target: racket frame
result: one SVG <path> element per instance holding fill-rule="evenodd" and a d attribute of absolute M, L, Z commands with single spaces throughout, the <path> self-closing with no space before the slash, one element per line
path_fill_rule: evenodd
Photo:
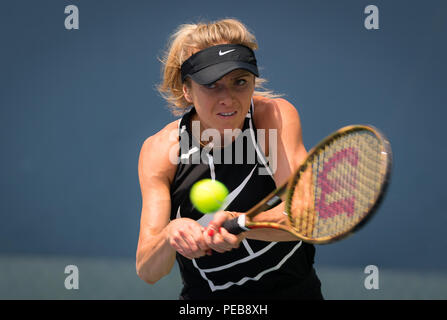
<path fill-rule="evenodd" d="M 353 234 L 365 225 L 373 216 L 382 202 L 388 188 L 391 175 L 392 163 L 392 153 L 390 143 L 382 132 L 373 126 L 369 125 L 349 125 L 338 130 L 322 140 L 310 150 L 305 160 L 286 182 L 268 195 L 256 205 L 246 212 L 243 219 L 239 218 L 238 223 L 240 228 L 245 231 L 250 229 L 261 228 L 271 228 L 285 231 L 306 242 L 316 244 L 326 244 L 341 240 Z M 291 212 L 291 203 L 294 189 L 302 174 L 307 168 L 320 149 L 334 140 L 344 135 L 357 131 L 367 130 L 376 136 L 381 142 L 381 156 L 382 160 L 385 164 L 385 174 L 383 183 L 379 192 L 373 204 L 360 222 L 356 224 L 350 229 L 335 236 L 329 236 L 317 238 L 312 238 L 304 236 L 299 233 L 292 227 L 273 222 L 254 222 L 250 220 L 260 213 L 266 211 L 275 207 L 283 201 L 285 201 L 285 212 L 292 223 Z"/>

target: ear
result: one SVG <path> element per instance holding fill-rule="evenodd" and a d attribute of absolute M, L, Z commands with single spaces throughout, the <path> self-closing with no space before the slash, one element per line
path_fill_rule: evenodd
<path fill-rule="evenodd" d="M 184 83 L 182 88 L 184 96 L 187 101 L 187 102 L 192 103 L 192 98 L 190 94 L 190 88 L 185 84 Z"/>

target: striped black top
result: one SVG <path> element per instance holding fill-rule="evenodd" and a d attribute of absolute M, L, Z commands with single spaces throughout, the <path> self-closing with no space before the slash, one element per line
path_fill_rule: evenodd
<path fill-rule="evenodd" d="M 321 297 L 319 280 L 315 274 L 313 267 L 315 249 L 313 245 L 300 242 L 270 242 L 244 239 L 239 248 L 222 254 L 215 252 L 212 255 L 190 260 L 177 253 L 176 259 L 179 265 L 184 286 L 180 298 L 185 299 L 242 298 L 283 298 L 288 299 Z M 245 212 L 276 188 L 266 157 L 257 144 L 257 131 L 254 125 L 252 115 L 254 111 L 253 102 L 246 116 L 242 132 L 233 143 L 218 151 L 201 147 L 192 134 L 193 126 L 191 122 L 195 109 L 193 108 L 182 117 L 179 125 L 180 145 L 179 162 L 171 188 L 171 219 L 183 217 L 191 218 L 206 227 L 212 219 L 212 215 L 204 215 L 194 209 L 189 199 L 189 191 L 193 184 L 199 180 L 206 178 L 216 179 L 225 184 L 230 191 L 224 209 L 230 211 Z"/>

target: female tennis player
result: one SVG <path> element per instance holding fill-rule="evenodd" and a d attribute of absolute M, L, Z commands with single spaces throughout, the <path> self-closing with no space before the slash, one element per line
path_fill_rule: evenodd
<path fill-rule="evenodd" d="M 184 285 L 179 299 L 217 299 L 221 298 L 242 299 L 322 299 L 320 282 L 313 267 L 315 250 L 314 246 L 297 240 L 286 232 L 270 229 L 251 230 L 236 236 L 227 232 L 222 226 L 223 222 L 245 212 L 286 180 L 307 155 L 303 145 L 299 115 L 293 105 L 269 91 L 259 89 L 266 80 L 260 78 L 254 51 L 257 47 L 256 39 L 241 22 L 235 19 L 224 19 L 217 22 L 181 25 L 172 36 L 163 63 L 163 77 L 159 90 L 172 108 L 173 114 L 182 116 L 147 139 L 142 146 L 139 161 L 139 176 L 142 195 L 142 213 L 136 261 L 137 272 L 140 278 L 152 285 L 170 272 L 176 259 L 179 265 Z M 205 178 L 215 179 L 225 184 L 230 191 L 224 210 L 212 215 L 204 215 L 195 209 L 189 200 L 189 191 L 194 183 Z M 287 218 L 283 213 L 284 205 L 280 205 L 257 216 L 256 220 L 281 221 Z"/>

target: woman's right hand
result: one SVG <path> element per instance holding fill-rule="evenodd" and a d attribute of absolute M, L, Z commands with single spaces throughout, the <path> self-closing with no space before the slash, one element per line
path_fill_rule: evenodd
<path fill-rule="evenodd" d="M 194 220 L 187 218 L 179 218 L 171 221 L 167 227 L 167 239 L 170 246 L 180 254 L 189 259 L 197 258 L 211 254 L 211 250 L 205 241 L 204 236 L 205 228 Z"/>

